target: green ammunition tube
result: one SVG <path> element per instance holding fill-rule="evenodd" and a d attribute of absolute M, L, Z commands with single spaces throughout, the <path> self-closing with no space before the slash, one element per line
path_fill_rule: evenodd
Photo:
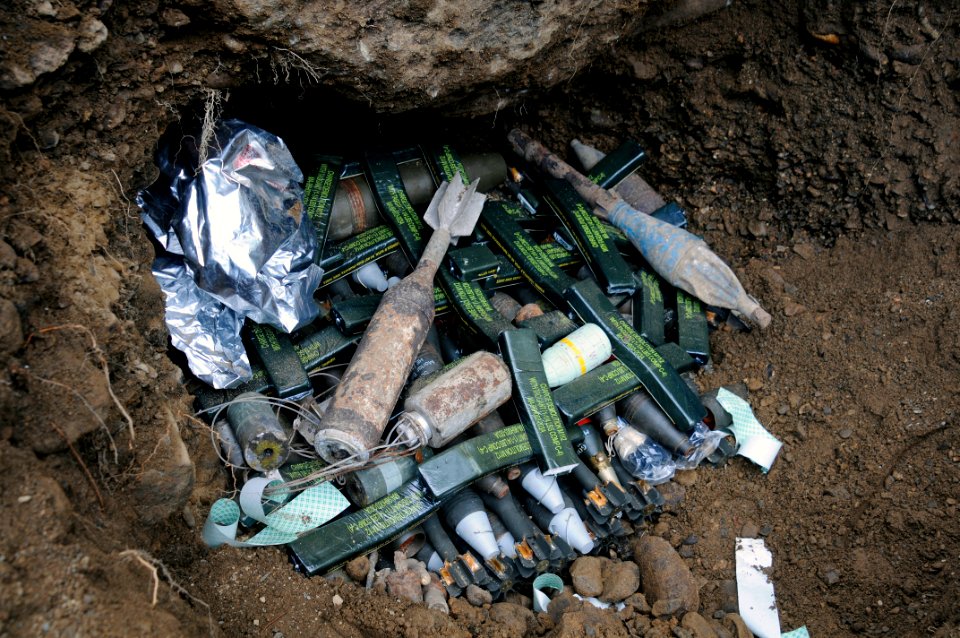
<path fill-rule="evenodd" d="M 307 215 L 314 227 L 318 243 L 317 258 L 319 264 L 325 249 L 335 197 L 343 165 L 342 159 L 338 157 L 324 156 L 317 155 L 312 158 L 310 169 L 306 173 L 303 195 L 304 208 Z"/>
<path fill-rule="evenodd" d="M 374 192 L 378 205 L 395 232 L 401 249 L 411 263 L 417 263 L 426 243 L 426 231 L 423 223 L 406 193 L 395 161 L 390 155 L 378 154 L 367 154 L 366 167 L 369 181 L 374 184 Z M 501 331 L 512 329 L 511 325 L 498 315 L 490 305 L 482 288 L 474 282 L 457 281 L 448 270 L 440 270 L 437 275 L 437 280 L 450 303 L 468 328 L 487 339 L 490 344 L 494 344 Z"/>
<path fill-rule="evenodd" d="M 370 186 L 369 176 L 357 175 L 340 181 L 334 200 L 327 239 L 340 240 L 362 232 L 380 223 L 374 191 Z M 400 162 L 397 167 L 399 182 L 409 197 L 409 201 L 414 205 L 427 204 L 435 193 L 437 186 L 426 163 L 421 159 Z M 507 168 L 502 156 L 495 152 L 464 156 L 464 165 L 471 174 L 480 178 L 479 191 L 486 192 L 502 183 L 506 178 Z"/>
<path fill-rule="evenodd" d="M 581 254 L 591 270 L 604 287 L 608 294 L 633 293 L 636 287 L 632 271 L 618 251 L 615 241 L 572 186 L 566 180 L 548 179 L 545 183 L 547 194 L 546 201 L 571 234 Z"/>
<path fill-rule="evenodd" d="M 325 269 L 321 282 L 321 286 L 326 286 L 352 273 L 365 265 L 398 251 L 399 243 L 391 228 L 384 225 L 379 225 L 327 248 L 320 265 Z"/>
<path fill-rule="evenodd" d="M 561 311 L 555 310 L 517 322 L 518 327 L 534 330 L 541 348 L 546 348 L 554 344 L 576 330 L 580 327 L 571 320 Z"/>
<path fill-rule="evenodd" d="M 345 490 L 348 497 L 358 507 L 365 507 L 382 498 L 417 476 L 418 464 L 412 455 L 395 458 L 349 474 L 345 478 Z"/>
<path fill-rule="evenodd" d="M 678 345 L 700 365 L 706 364 L 710 357 L 709 330 L 706 315 L 699 300 L 685 293 L 681 289 L 676 289 L 677 325 Z"/>
<path fill-rule="evenodd" d="M 248 321 L 245 325 L 247 340 L 259 357 L 279 397 L 295 399 L 304 397 L 310 393 L 312 388 L 306 372 L 288 335 L 278 331 L 270 326 L 258 324 Z"/>
<path fill-rule="evenodd" d="M 534 452 L 546 475 L 563 474 L 571 471 L 578 461 L 567 438 L 567 434 L 552 399 L 535 333 L 528 328 L 502 333 L 500 340 L 500 349 L 504 360 L 510 367 L 515 389 L 514 402 Z"/>
<path fill-rule="evenodd" d="M 640 386 L 640 379 L 620 361 L 613 361 L 599 367 L 576 379 L 554 390 L 552 394 L 554 402 L 566 425 L 572 425 L 620 399 L 636 391 Z"/>
<path fill-rule="evenodd" d="M 656 347 L 655 349 L 671 367 L 679 373 L 682 373 L 696 369 L 697 365 L 696 361 L 678 345 L 672 342 L 666 342 Z"/>
<path fill-rule="evenodd" d="M 302 366 L 309 373 L 330 364 L 340 356 L 353 349 L 360 337 L 356 336 L 346 336 L 334 326 L 326 326 L 308 333 L 303 329 L 294 336 L 293 346 Z"/>
<path fill-rule="evenodd" d="M 302 536 L 288 545 L 295 562 L 303 573 L 312 576 L 338 567 L 355 556 L 364 554 L 393 540 L 409 529 L 419 524 L 436 511 L 442 502 L 430 494 L 419 479 L 415 478 L 369 506 L 328 523 Z"/>
<path fill-rule="evenodd" d="M 439 498 L 455 492 L 485 475 L 528 460 L 533 454 L 533 450 L 522 425 L 514 425 L 469 439 L 446 449 L 425 461 L 419 467 L 420 477 L 433 494 Z"/>
<path fill-rule="evenodd" d="M 496 257 L 488 247 L 483 245 L 473 245 L 448 251 L 448 258 L 452 274 L 461 281 L 481 281 L 496 277 L 499 270 L 499 263 Z"/>
<path fill-rule="evenodd" d="M 595 323 L 605 331 L 610 339 L 614 355 L 639 378 L 643 386 L 679 429 L 685 432 L 692 430 L 695 425 L 702 420 L 706 413 L 696 394 L 690 390 L 676 372 L 651 345 L 630 326 L 610 303 L 593 281 L 584 280 L 567 289 L 567 299 L 570 307 L 584 323 Z"/>
<path fill-rule="evenodd" d="M 636 171 L 647 158 L 647 154 L 641 146 L 633 140 L 627 140 L 615 150 L 604 157 L 591 167 L 585 167 L 589 169 L 586 176 L 600 187 L 610 190 L 614 189 L 624 179 Z"/>
<path fill-rule="evenodd" d="M 666 342 L 664 328 L 665 321 L 663 296 L 659 276 L 647 269 L 642 269 L 637 275 L 639 285 L 633 297 L 633 321 L 634 329 L 654 346 L 658 346 Z"/>
<path fill-rule="evenodd" d="M 374 314 L 382 299 L 382 294 L 359 295 L 340 301 L 334 302 L 331 307 L 331 312 L 337 327 L 343 334 L 348 336 L 361 335 Z"/>
<path fill-rule="evenodd" d="M 565 273 L 557 266 L 519 225 L 516 221 L 503 211 L 502 203 L 487 200 L 478 223 L 483 231 L 500 249 L 514 265 L 530 282 L 535 288 L 556 306 L 562 306 L 564 302 L 563 292 L 577 281 Z"/>

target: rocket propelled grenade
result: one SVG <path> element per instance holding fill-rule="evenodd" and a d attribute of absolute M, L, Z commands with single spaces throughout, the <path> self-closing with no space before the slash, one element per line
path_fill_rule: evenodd
<path fill-rule="evenodd" d="M 593 212 L 623 232 L 654 270 L 671 284 L 693 295 L 709 305 L 733 309 L 765 329 L 772 319 L 754 298 L 748 295 L 734 273 L 703 241 L 684 230 L 639 212 L 614 193 L 602 188 L 567 164 L 543 146 L 518 129 L 513 129 L 508 137 L 516 152 L 551 176 L 568 181 L 587 202 L 594 206 Z"/>
<path fill-rule="evenodd" d="M 458 174 L 452 181 L 440 185 L 423 218 L 434 230 L 414 271 L 386 292 L 339 384 L 315 438 L 316 452 L 330 463 L 346 459 L 365 462 L 377 445 L 434 318 L 434 278 L 452 240 L 472 233 L 486 197 L 477 193 L 478 180 L 466 187 Z"/>

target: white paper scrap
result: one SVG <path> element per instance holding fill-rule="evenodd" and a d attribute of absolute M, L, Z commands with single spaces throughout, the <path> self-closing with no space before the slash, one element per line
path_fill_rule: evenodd
<path fill-rule="evenodd" d="M 757 638 L 781 638 L 780 623 L 773 584 L 769 577 L 769 573 L 772 567 L 772 554 L 765 546 L 764 539 L 736 538 L 736 576 L 740 615 L 748 627 Z"/>
<path fill-rule="evenodd" d="M 730 413 L 733 422 L 728 429 L 734 436 L 738 445 L 737 454 L 745 457 L 762 467 L 765 474 L 770 469 L 782 446 L 782 442 L 777 439 L 761 425 L 755 416 L 751 407 L 745 400 L 721 387 L 717 394 L 716 399 L 726 411 Z"/>

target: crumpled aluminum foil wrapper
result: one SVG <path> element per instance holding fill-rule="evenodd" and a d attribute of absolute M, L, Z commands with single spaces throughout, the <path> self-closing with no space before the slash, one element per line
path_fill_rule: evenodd
<path fill-rule="evenodd" d="M 312 322 L 320 312 L 313 298 L 324 271 L 314 262 L 319 248 L 313 226 L 302 206 L 302 174 L 281 138 L 235 119 L 221 123 L 211 148 L 219 151 L 196 168 L 187 138 L 171 140 L 158 156 L 161 178 L 137 197 L 145 226 L 168 255 L 180 257 L 167 262 L 161 254 L 155 272 L 167 297 L 167 324 L 176 347 L 187 354 L 191 370 L 200 378 L 217 388 L 230 387 L 251 376 L 250 367 L 239 341 L 239 329 L 244 317 L 289 333 Z M 207 314 L 190 323 L 186 317 L 201 310 Z M 172 262 L 178 262 L 183 269 L 174 273 Z M 189 278 L 195 286 L 187 286 L 183 278 Z"/>
<path fill-rule="evenodd" d="M 160 256 L 153 262 L 152 271 L 165 296 L 166 302 L 165 320 L 174 346 L 186 354 L 191 371 L 200 379 L 218 389 L 233 387 L 252 376 L 252 369 L 239 333 L 244 322 L 242 316 L 199 288 L 181 258 L 172 256 Z"/>
<path fill-rule="evenodd" d="M 180 171 L 174 182 L 180 204 L 178 214 L 162 219 L 152 218 L 148 226 L 160 242 L 173 252 L 179 248 L 199 287 L 219 299 L 227 306 L 258 323 L 269 324 L 288 333 L 311 322 L 320 312 L 312 296 L 319 285 L 323 272 L 314 262 L 318 246 L 313 226 L 303 212 L 301 183 L 303 176 L 284 143 L 276 136 L 235 119 L 222 123 L 217 132 L 220 154 L 205 160 L 195 178 Z M 179 246 L 173 246 L 171 228 Z"/>

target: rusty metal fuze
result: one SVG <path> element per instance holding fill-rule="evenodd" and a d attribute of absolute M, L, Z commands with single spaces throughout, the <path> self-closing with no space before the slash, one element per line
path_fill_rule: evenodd
<path fill-rule="evenodd" d="M 315 448 L 322 458 L 330 463 L 347 459 L 365 462 L 378 444 L 412 366 L 415 357 L 425 339 L 434 317 L 434 278 L 452 239 L 471 234 L 486 197 L 477 193 L 476 180 L 467 188 L 459 177 L 439 187 L 424 217 L 434 231 L 415 270 L 386 293 L 340 383 L 315 438 Z"/>

